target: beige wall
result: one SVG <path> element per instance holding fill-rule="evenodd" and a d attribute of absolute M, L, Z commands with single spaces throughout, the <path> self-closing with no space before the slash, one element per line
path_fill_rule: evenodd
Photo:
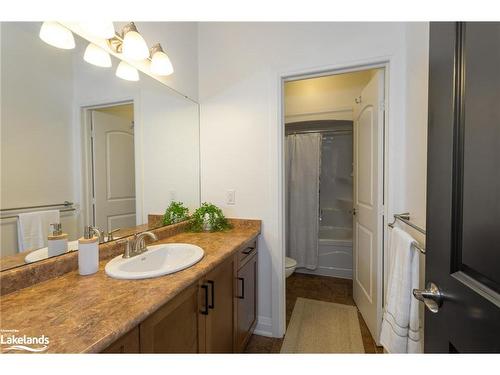
<path fill-rule="evenodd" d="M 360 95 L 362 89 L 368 82 L 372 74 L 370 70 L 360 72 L 350 73 L 286 82 L 285 85 L 285 122 L 307 121 L 318 120 L 353 120 L 353 111 L 354 99 Z"/>
<path fill-rule="evenodd" d="M 426 154 L 425 140 L 421 138 L 415 144 L 408 132 L 408 126 L 415 126 L 414 131 L 420 134 L 426 131 L 426 122 L 410 119 L 409 113 L 419 113 L 419 118 L 425 117 L 423 103 L 426 99 L 421 87 L 421 75 L 413 75 L 410 70 L 415 69 L 422 73 L 425 69 L 426 33 L 427 23 L 414 24 L 383 22 L 377 23 L 311 22 L 293 23 L 211 23 L 199 24 L 199 90 L 201 109 L 202 199 L 222 206 L 227 216 L 263 219 L 263 227 L 259 245 L 259 322 L 257 329 L 260 334 L 279 335 L 283 327 L 277 326 L 280 318 L 278 291 L 282 264 L 281 231 L 279 189 L 280 166 L 278 156 L 282 151 L 279 146 L 280 78 L 282 74 L 296 75 L 347 66 L 360 66 L 368 60 L 392 60 L 388 70 L 389 109 L 390 127 L 387 132 L 388 162 L 386 187 L 390 198 L 386 203 L 389 213 L 403 212 L 410 206 L 425 210 L 425 197 L 422 184 L 412 185 L 414 177 L 409 178 L 413 172 L 418 176 L 425 174 L 425 161 L 415 159 L 411 170 L 407 170 L 407 153 Z M 236 189 L 236 206 L 225 205 L 226 189 Z M 411 199 L 409 189 L 419 189 Z M 421 88 L 411 93 L 415 86 Z"/>

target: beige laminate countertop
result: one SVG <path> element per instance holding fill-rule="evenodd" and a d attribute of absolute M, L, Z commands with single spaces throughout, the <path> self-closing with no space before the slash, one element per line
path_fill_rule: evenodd
<path fill-rule="evenodd" d="M 64 275 L 3 296 L 0 300 L 0 330 L 18 330 L 15 335 L 39 336 L 44 335 L 50 340 L 46 353 L 67 353 L 100 352 L 121 336 L 136 326 L 163 305 L 233 254 L 237 250 L 257 237 L 260 232 L 260 221 L 253 221 L 253 223 L 224 232 L 212 233 L 181 233 L 157 242 L 160 243 L 190 243 L 203 247 L 205 254 L 201 261 L 188 269 L 158 278 L 139 280 L 123 280 L 113 279 L 105 274 L 104 267 L 108 260 L 102 261 L 98 273 L 88 276 L 80 276 L 77 271 L 70 272 Z"/>

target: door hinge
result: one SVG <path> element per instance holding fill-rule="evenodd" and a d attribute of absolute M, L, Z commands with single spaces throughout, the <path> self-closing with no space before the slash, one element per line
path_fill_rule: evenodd
<path fill-rule="evenodd" d="M 383 111 L 387 110 L 386 109 L 386 104 L 385 100 L 381 100 L 379 103 L 379 109 Z"/>

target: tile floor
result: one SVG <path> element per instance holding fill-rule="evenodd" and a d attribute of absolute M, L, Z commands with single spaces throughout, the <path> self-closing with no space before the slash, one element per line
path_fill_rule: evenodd
<path fill-rule="evenodd" d="M 295 273 L 286 280 L 286 324 L 288 325 L 297 297 L 300 297 L 342 304 L 355 305 L 352 294 L 352 280 Z M 250 340 L 246 349 L 246 353 L 279 353 L 280 351 L 283 339 L 265 337 L 263 336 L 253 335 Z M 364 348 L 366 353 L 383 353 L 383 348 L 376 345 L 360 313 L 358 312 L 359 319 Z"/>

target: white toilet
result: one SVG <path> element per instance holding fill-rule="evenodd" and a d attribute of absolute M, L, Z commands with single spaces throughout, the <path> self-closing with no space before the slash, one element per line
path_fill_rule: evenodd
<path fill-rule="evenodd" d="M 285 257 L 285 272 L 286 278 L 287 278 L 294 273 L 295 269 L 296 269 L 297 263 L 293 258 Z"/>

